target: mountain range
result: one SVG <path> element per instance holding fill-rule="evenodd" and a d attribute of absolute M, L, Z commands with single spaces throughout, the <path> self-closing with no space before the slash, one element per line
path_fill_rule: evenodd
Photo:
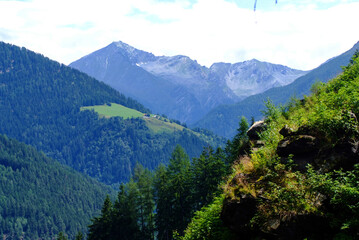
<path fill-rule="evenodd" d="M 272 88 L 262 93 L 251 96 L 234 104 L 224 105 L 219 106 L 212 110 L 198 122 L 194 124 L 194 126 L 208 129 L 221 136 L 229 138 L 234 137 L 241 115 L 251 120 L 252 116 L 256 120 L 262 119 L 263 115 L 262 111 L 265 110 L 265 103 L 269 100 L 276 105 L 285 105 L 292 97 L 300 99 L 309 94 L 313 84 L 317 82 L 326 82 L 342 72 L 342 67 L 347 65 L 355 52 L 359 50 L 359 41 L 352 48 L 340 55 L 332 58 L 306 74 L 300 77 L 293 82 L 285 86 Z M 222 124 L 224 122 L 227 124 Z"/>
<path fill-rule="evenodd" d="M 261 93 L 271 88 L 287 85 L 307 72 L 296 70 L 285 66 L 259 61 L 255 59 L 234 64 L 226 63 L 215 63 L 209 68 L 202 66 L 195 61 L 186 56 L 179 55 L 175 56 L 156 56 L 152 54 L 135 48 L 120 41 L 113 43 L 70 64 L 70 66 L 88 74 L 142 103 L 154 112 L 164 114 L 172 118 L 177 119 L 188 124 L 193 124 L 199 120 L 212 109 L 223 104 L 233 104 L 251 95 Z"/>

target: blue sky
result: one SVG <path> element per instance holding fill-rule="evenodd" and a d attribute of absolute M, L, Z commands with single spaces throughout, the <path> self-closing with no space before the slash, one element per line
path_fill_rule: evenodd
<path fill-rule="evenodd" d="M 0 0 L 0 40 L 28 48 L 63 63 L 67 64 L 112 42 L 120 40 L 140 49 L 159 55 L 186 55 L 204 65 L 209 66 L 215 62 L 239 62 L 255 58 L 264 61 L 286 65 L 298 69 L 308 70 L 316 67 L 328 59 L 349 49 L 359 40 L 358 21 L 359 0 L 278 0 L 277 5 L 274 0 L 257 0 L 257 9 L 253 9 L 255 0 L 88 0 Z"/>

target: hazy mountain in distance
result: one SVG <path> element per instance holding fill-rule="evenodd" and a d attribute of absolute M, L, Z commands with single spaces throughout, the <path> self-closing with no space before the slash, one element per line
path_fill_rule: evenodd
<path fill-rule="evenodd" d="M 154 112 L 164 114 L 168 116 L 190 124 L 196 122 L 212 109 L 223 104 L 232 104 L 250 95 L 262 92 L 273 87 L 287 85 L 306 72 L 292 69 L 287 67 L 254 60 L 234 64 L 224 63 L 215 63 L 209 68 L 202 66 L 195 61 L 186 56 L 179 55 L 175 56 L 157 56 L 135 48 L 121 42 L 115 42 L 70 64 L 70 66 L 86 73 L 108 84 L 123 93 L 138 100 Z"/>
<path fill-rule="evenodd" d="M 224 79 L 227 86 L 241 99 L 248 97 L 255 94 L 261 93 L 271 88 L 288 85 L 296 79 L 306 73 L 305 71 L 296 70 L 282 65 L 259 61 L 255 59 L 250 60 L 233 64 L 219 63 L 213 64 L 210 69 L 215 74 L 221 79 Z"/>
<path fill-rule="evenodd" d="M 208 129 L 221 136 L 229 138 L 234 136 L 241 116 L 245 116 L 248 120 L 253 116 L 257 121 L 263 117 L 261 110 L 265 110 L 265 103 L 269 98 L 275 105 L 284 104 L 289 101 L 291 97 L 301 98 L 310 93 L 310 89 L 313 84 L 318 81 L 325 82 L 333 78 L 342 72 L 342 66 L 346 66 L 353 55 L 359 48 L 359 41 L 349 50 L 340 55 L 330 59 L 305 75 L 300 77 L 290 84 L 285 86 L 270 89 L 262 93 L 251 96 L 235 104 L 218 106 L 209 113 L 194 125 L 194 126 Z M 226 125 L 221 123 L 226 122 Z"/>

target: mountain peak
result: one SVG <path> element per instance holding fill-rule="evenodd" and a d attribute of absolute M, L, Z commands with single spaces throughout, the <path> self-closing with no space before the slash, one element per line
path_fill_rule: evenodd
<path fill-rule="evenodd" d="M 121 41 L 116 41 L 118 42 L 113 42 L 114 45 L 118 48 L 120 48 L 129 52 L 132 52 L 137 50 L 137 49 Z"/>
<path fill-rule="evenodd" d="M 151 53 L 150 53 L 137 49 L 134 47 L 121 41 L 116 41 L 118 42 L 114 42 L 110 45 L 112 45 L 116 47 L 116 51 L 118 51 L 118 50 L 129 59 L 132 64 L 145 63 L 143 62 L 154 61 L 156 58 L 156 56 Z"/>

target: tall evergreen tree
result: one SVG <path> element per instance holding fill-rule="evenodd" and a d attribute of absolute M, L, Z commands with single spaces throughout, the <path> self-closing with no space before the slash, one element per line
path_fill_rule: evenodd
<path fill-rule="evenodd" d="M 167 240 L 172 239 L 172 232 L 171 225 L 169 220 L 173 215 L 171 203 L 171 197 L 169 191 L 169 180 L 167 172 L 167 168 L 163 165 L 160 165 L 157 169 L 155 174 L 154 187 L 154 197 L 156 204 L 156 210 L 155 221 L 157 234 L 159 240 Z"/>
<path fill-rule="evenodd" d="M 167 219 L 168 223 L 164 224 L 166 228 L 164 229 L 160 229 L 164 226 L 158 226 L 158 231 L 159 239 L 172 239 L 173 232 L 175 231 L 181 234 L 183 232 L 190 220 L 192 212 L 191 205 L 191 190 L 190 163 L 188 155 L 185 152 L 181 146 L 177 145 L 173 152 L 166 173 L 162 172 L 160 176 L 162 179 L 158 181 L 157 187 L 161 188 L 157 190 L 158 197 L 157 208 L 157 220 L 162 219 Z M 168 209 L 163 209 L 165 205 Z M 163 205 L 159 205 L 160 201 Z"/>
<path fill-rule="evenodd" d="M 138 217 L 136 209 L 137 187 L 135 183 L 131 180 L 128 184 L 120 186 L 120 190 L 118 194 L 118 197 L 114 204 L 113 223 L 113 228 L 112 232 L 111 239 L 132 240 L 139 239 L 140 233 L 137 221 Z"/>
<path fill-rule="evenodd" d="M 219 190 L 218 186 L 227 172 L 226 170 L 227 168 L 225 162 L 225 156 L 222 150 L 219 147 L 216 152 L 210 147 L 206 147 L 203 151 L 199 158 L 193 158 L 191 167 L 192 175 L 192 189 L 193 206 L 192 206 L 195 211 L 200 210 L 204 206 L 210 203 L 213 199 L 214 193 L 218 192 Z"/>
<path fill-rule="evenodd" d="M 237 133 L 234 137 L 232 141 L 228 141 L 226 147 L 227 158 L 227 162 L 228 164 L 232 164 L 235 160 L 237 160 L 240 153 L 244 151 L 246 146 L 246 144 L 248 141 L 248 137 L 246 133 L 249 127 L 249 125 L 246 118 L 242 116 L 241 121 L 240 119 L 238 130 L 237 128 Z"/>
<path fill-rule="evenodd" d="M 153 185 L 153 178 L 151 172 L 147 169 L 145 169 L 141 164 L 137 164 L 134 170 L 134 180 L 137 186 L 138 191 L 137 206 L 138 217 L 137 221 L 139 224 L 141 235 L 141 239 L 148 240 L 154 239 L 154 212 Z"/>
<path fill-rule="evenodd" d="M 91 240 L 91 239 L 96 240 L 103 240 L 110 239 L 112 229 L 112 203 L 109 196 L 107 195 L 102 208 L 101 210 L 101 214 L 99 217 L 95 217 L 92 221 L 92 223 L 89 227 L 89 232 L 88 239 Z"/>

